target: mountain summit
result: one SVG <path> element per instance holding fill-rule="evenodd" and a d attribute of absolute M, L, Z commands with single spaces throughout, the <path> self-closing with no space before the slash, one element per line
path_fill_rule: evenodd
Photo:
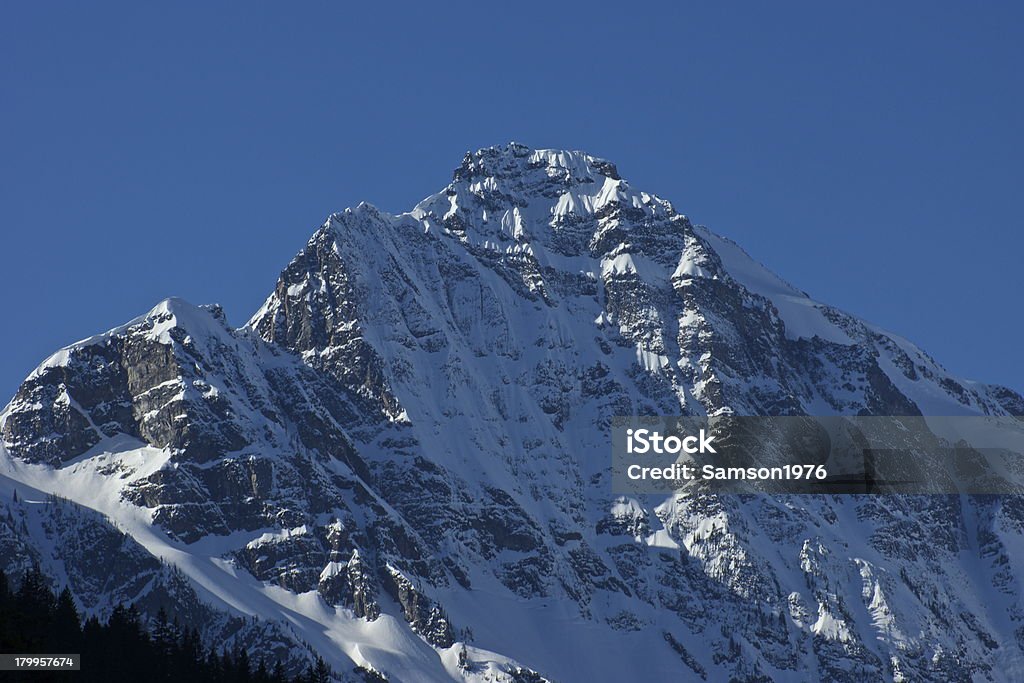
<path fill-rule="evenodd" d="M 1019 537 L 1024 511 L 1013 499 L 946 496 L 614 496 L 610 490 L 609 423 L 614 415 L 1021 415 L 1024 398 L 1008 389 L 955 378 L 912 343 L 807 296 L 751 259 L 738 245 L 692 223 L 665 200 L 632 187 L 610 162 L 579 152 L 534 150 L 515 143 L 467 154 L 448 185 L 406 213 L 391 215 L 366 204 L 330 216 L 283 271 L 272 293 L 243 328 L 230 328 L 220 310 L 171 299 L 123 326 L 62 349 L 33 371 L 0 415 L 0 490 L 9 510 L 0 515 L 3 566 L 14 573 L 36 562 L 68 585 L 87 612 L 104 614 L 117 600 L 134 600 L 149 617 L 160 607 L 201 630 L 206 640 L 275 655 L 296 668 L 320 653 L 344 681 L 376 672 L 392 681 L 493 680 L 531 681 L 710 680 L 1017 680 L 1024 664 Z"/>

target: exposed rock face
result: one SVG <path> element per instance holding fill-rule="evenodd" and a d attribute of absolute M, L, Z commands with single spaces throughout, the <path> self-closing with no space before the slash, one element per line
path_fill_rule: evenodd
<path fill-rule="evenodd" d="M 401 607 L 402 613 L 413 630 L 431 644 L 440 648 L 450 648 L 455 642 L 453 629 L 443 610 L 414 586 L 411 580 L 398 570 L 389 566 L 384 581 L 384 588 Z"/>
<path fill-rule="evenodd" d="M 1015 680 L 1024 663 L 1024 606 L 1020 598 L 1022 507 L 1011 500 L 950 497 L 614 497 L 609 485 L 608 428 L 612 416 L 627 414 L 1022 414 L 1024 398 L 1008 389 L 959 380 L 906 341 L 811 299 L 756 264 L 734 244 L 689 221 L 664 200 L 633 188 L 610 163 L 578 152 L 536 151 L 516 144 L 469 153 L 447 188 L 397 217 L 365 204 L 330 217 L 285 270 L 270 297 L 244 328 L 228 327 L 221 311 L 170 299 L 130 324 L 60 351 L 31 374 L 0 418 L 6 479 L 66 495 L 123 523 L 141 553 L 163 553 L 183 585 L 226 594 L 219 609 L 257 615 L 325 655 L 338 672 L 377 672 L 395 680 L 534 680 L 585 681 L 693 677 L 710 680 Z M 43 535 L 12 535 L 8 566 L 25 560 Z M 84 550 L 63 560 L 73 565 L 93 562 Z"/>

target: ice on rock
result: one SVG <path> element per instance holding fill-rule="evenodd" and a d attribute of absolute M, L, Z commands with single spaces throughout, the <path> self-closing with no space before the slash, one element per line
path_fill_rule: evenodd
<path fill-rule="evenodd" d="M 514 143 L 468 153 L 445 188 L 396 216 L 365 203 L 331 216 L 283 271 L 276 286 L 246 326 L 232 329 L 218 312 L 169 298 L 135 321 L 65 348 L 39 365 L 0 415 L 0 498 L 61 496 L 83 529 L 115 524 L 126 540 L 77 560 L 58 551 L 81 527 L 54 523 L 49 506 L 11 508 L 14 527 L 0 513 L 0 534 L 14 564 L 38 559 L 98 610 L 117 593 L 96 590 L 91 568 L 126 566 L 155 578 L 150 598 L 176 577 L 210 643 L 244 623 L 254 656 L 267 646 L 291 654 L 297 667 L 313 648 L 344 676 L 360 665 L 397 681 L 492 680 L 624 681 L 631 680 L 1020 680 L 1023 549 L 1013 502 L 933 497 L 612 496 L 609 487 L 608 424 L 622 414 L 1014 414 L 1024 399 L 1010 390 L 955 378 L 911 343 L 809 297 L 710 230 L 693 225 L 666 200 L 632 187 L 610 162 L 579 151 L 536 150 Z"/>

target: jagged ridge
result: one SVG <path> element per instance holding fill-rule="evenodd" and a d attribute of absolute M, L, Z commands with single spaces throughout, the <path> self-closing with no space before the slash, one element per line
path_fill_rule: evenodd
<path fill-rule="evenodd" d="M 911 343 L 811 299 L 751 260 L 739 247 L 692 223 L 664 200 L 631 187 L 611 163 L 582 153 L 509 146 L 469 153 L 447 187 L 406 213 L 393 216 L 366 204 L 330 217 L 288 267 L 262 307 L 242 329 L 228 328 L 220 312 L 170 300 L 128 325 L 58 352 L 29 377 L 1 416 L 7 477 L 74 499 L 107 515 L 232 610 L 300 623 L 297 631 L 344 673 L 359 664 L 402 680 L 478 679 L 525 665 L 561 681 L 680 677 L 792 680 L 1012 678 L 1020 660 L 1018 508 L 1012 501 L 947 498 L 615 498 L 608 492 L 607 423 L 615 414 L 1019 414 L 1024 401 L 1011 390 L 956 379 Z"/>

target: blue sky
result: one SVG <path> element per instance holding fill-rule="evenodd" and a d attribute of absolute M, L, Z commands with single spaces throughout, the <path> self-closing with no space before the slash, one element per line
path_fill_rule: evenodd
<path fill-rule="evenodd" d="M 1021 355 L 1024 227 L 1018 205 L 1024 155 L 1022 4 L 1016 3 L 517 3 L 513 5 L 334 3 L 6 3 L 0 11 L 0 266 L 4 281 L 4 320 L 0 348 L 0 404 L 39 361 L 60 346 L 124 322 L 170 295 L 223 304 L 232 322 L 242 324 L 271 290 L 278 274 L 327 214 L 365 200 L 397 213 L 444 185 L 466 150 L 516 140 L 534 147 L 581 148 L 614 161 L 634 186 L 663 195 L 694 220 L 736 240 L 760 260 L 812 295 L 913 339 L 956 374 L 1024 389 Z"/>

